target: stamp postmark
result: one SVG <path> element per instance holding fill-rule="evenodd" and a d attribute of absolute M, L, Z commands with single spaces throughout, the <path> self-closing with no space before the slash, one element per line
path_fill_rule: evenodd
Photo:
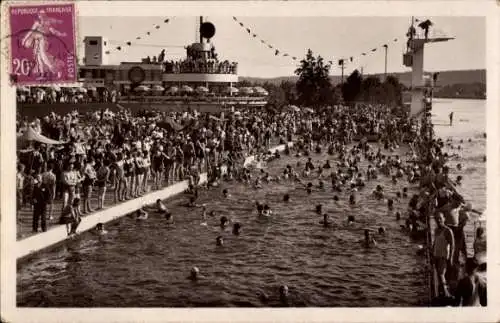
<path fill-rule="evenodd" d="M 18 85 L 40 85 L 74 83 L 77 79 L 77 71 L 75 11 L 75 4 L 46 4 L 42 5 L 22 6 L 10 6 L 8 10 L 10 26 L 10 70 L 12 83 Z"/>

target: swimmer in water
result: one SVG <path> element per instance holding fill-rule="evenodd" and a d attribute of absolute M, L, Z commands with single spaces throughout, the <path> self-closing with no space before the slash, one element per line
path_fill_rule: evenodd
<path fill-rule="evenodd" d="M 355 217 L 353 215 L 349 215 L 347 220 L 347 224 L 350 225 L 354 224 L 355 220 Z"/>
<path fill-rule="evenodd" d="M 255 189 L 260 189 L 262 188 L 261 181 L 258 177 L 255 181 L 254 186 Z"/>
<path fill-rule="evenodd" d="M 216 239 L 216 245 L 218 246 L 222 246 L 224 245 L 224 241 L 222 236 L 218 236 Z"/>
<path fill-rule="evenodd" d="M 350 194 L 349 199 L 349 204 L 351 205 L 355 205 L 356 203 L 355 195 L 354 194 Z"/>
<path fill-rule="evenodd" d="M 393 199 L 389 199 L 388 198 L 387 203 L 388 210 L 392 211 L 394 208 L 394 203 Z"/>
<path fill-rule="evenodd" d="M 233 235 L 239 235 L 241 231 L 241 224 L 237 222 L 233 224 L 233 229 L 232 231 Z"/>
<path fill-rule="evenodd" d="M 339 201 L 339 197 L 336 195 L 334 195 L 333 198 L 334 201 L 337 202 Z"/>
<path fill-rule="evenodd" d="M 325 227 L 330 227 L 331 225 L 330 218 L 328 214 L 326 213 L 324 214 L 323 215 L 323 220 L 318 223 L 322 224 Z"/>
<path fill-rule="evenodd" d="M 193 266 L 191 270 L 190 275 L 187 277 L 192 281 L 199 281 L 197 280 L 205 278 L 204 276 L 200 274 L 200 271 L 198 267 L 194 266 Z"/>
<path fill-rule="evenodd" d="M 401 214 L 398 210 L 398 212 L 396 212 L 396 219 L 398 222 L 401 218 Z"/>
<path fill-rule="evenodd" d="M 223 189 L 223 197 L 226 198 L 228 198 L 232 196 L 229 194 L 227 189 Z"/>
<path fill-rule="evenodd" d="M 136 219 L 139 220 L 147 220 L 148 218 L 148 212 L 147 212 L 141 208 L 136 211 Z"/>
<path fill-rule="evenodd" d="M 454 183 L 458 186 L 461 186 L 462 184 L 463 177 L 460 175 L 458 175 L 456 179 L 456 183 Z"/>
<path fill-rule="evenodd" d="M 156 208 L 158 213 L 162 213 L 166 211 L 167 211 L 167 207 L 166 206 L 162 201 L 161 199 L 157 199 L 156 204 Z"/>
<path fill-rule="evenodd" d="M 409 188 L 405 187 L 403 189 L 403 195 L 402 193 L 403 198 L 408 198 L 408 189 Z"/>
<path fill-rule="evenodd" d="M 322 214 L 322 204 L 320 204 L 316 205 L 316 207 L 315 212 L 320 215 Z"/>
<path fill-rule="evenodd" d="M 95 228 L 96 233 L 100 235 L 103 235 L 108 233 L 109 232 L 105 230 L 104 227 L 103 223 L 98 223 Z"/>
<path fill-rule="evenodd" d="M 381 185 L 377 185 L 376 189 L 374 190 L 372 194 L 373 194 L 375 198 L 380 199 L 382 199 L 384 196 L 383 189 Z"/>
<path fill-rule="evenodd" d="M 459 162 L 459 164 L 457 164 L 457 170 L 460 170 L 458 171 L 462 170 L 462 166 Z"/>
<path fill-rule="evenodd" d="M 283 304 L 288 304 L 289 291 L 288 286 L 284 285 L 281 285 L 279 289 L 280 298 L 280 302 Z"/>
<path fill-rule="evenodd" d="M 226 216 L 222 216 L 220 219 L 220 227 L 221 229 L 225 229 L 227 225 L 227 224 L 229 221 L 227 217 Z"/>
<path fill-rule="evenodd" d="M 266 217 L 270 216 L 272 213 L 272 212 L 269 206 L 267 204 L 263 206 L 263 208 L 262 215 Z"/>
<path fill-rule="evenodd" d="M 385 229 L 384 227 L 379 227 L 378 230 L 378 234 L 381 235 L 385 235 L 386 230 Z"/>
<path fill-rule="evenodd" d="M 188 202 L 184 205 L 187 207 L 193 208 L 191 207 L 196 207 L 198 206 L 196 202 L 196 197 L 192 196 L 194 197 L 190 197 L 189 202 Z"/>
<path fill-rule="evenodd" d="M 166 220 L 167 224 L 173 224 L 174 222 L 174 218 L 172 214 L 170 212 L 166 211 L 164 212 L 164 216 Z"/>
<path fill-rule="evenodd" d="M 290 197 L 289 194 L 285 194 L 283 198 L 284 203 L 285 202 L 289 202 L 290 201 Z"/>
<path fill-rule="evenodd" d="M 369 229 L 365 229 L 364 232 L 364 238 L 363 243 L 366 248 L 368 248 L 372 246 L 376 246 L 377 244 L 374 238 L 371 236 L 370 231 Z"/>

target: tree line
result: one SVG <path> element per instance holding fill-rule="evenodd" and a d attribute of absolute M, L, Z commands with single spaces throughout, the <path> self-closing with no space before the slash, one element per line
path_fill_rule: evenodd
<path fill-rule="evenodd" d="M 283 81 L 279 84 L 274 84 L 270 82 L 265 82 L 258 85 L 266 89 L 269 93 L 268 104 L 273 106 L 280 107 L 292 104 L 295 105 L 317 108 L 339 104 L 353 104 L 358 102 L 381 103 L 396 106 L 402 105 L 402 94 L 404 87 L 395 76 L 388 75 L 384 81 L 375 76 L 364 77 L 358 70 L 353 71 L 344 81 L 343 84 L 333 85 L 329 76 L 331 65 L 325 62 L 321 56 L 315 57 L 310 49 L 295 71 L 298 78 L 297 82 L 287 81 Z M 242 81 L 239 86 L 258 86 L 248 81 Z"/>

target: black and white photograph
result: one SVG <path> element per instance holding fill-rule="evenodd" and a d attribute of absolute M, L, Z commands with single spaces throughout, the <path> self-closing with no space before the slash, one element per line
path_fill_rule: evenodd
<path fill-rule="evenodd" d="M 462 307 L 475 307 L 486 314 L 496 303 L 487 287 L 493 263 L 487 235 L 499 234 L 490 222 L 497 198 L 498 135 L 489 131 L 495 113 L 490 115 L 492 95 L 491 56 L 499 51 L 490 47 L 487 15 L 430 14 L 389 12 L 385 15 L 336 15 L 334 3 L 330 11 L 272 15 L 263 4 L 261 13 L 225 9 L 222 3 L 198 11 L 179 8 L 180 2 L 135 14 L 131 4 L 127 15 L 112 12 L 121 3 L 72 1 L 8 2 L 2 6 L 2 74 L 2 234 L 7 231 L 13 239 L 2 239 L 2 267 L 8 259 L 14 275 L 6 280 L 17 320 L 23 318 L 23 310 L 82 310 L 86 308 L 150 309 L 311 308 L 438 308 L 457 311 Z M 113 319 L 111 312 L 100 321 L 147 321 L 139 315 Z M 85 321 L 85 312 L 73 312 L 70 321 Z M 214 321 L 231 321 L 238 311 Z M 359 317 L 356 321 L 378 320 L 372 316 Z M 46 321 L 66 320 L 59 314 Z M 2 312 L 2 320 L 17 322 Z M 253 321 L 250 313 L 238 319 Z M 106 5 L 108 14 L 97 13 Z M 303 323 L 313 317 L 301 316 Z"/>

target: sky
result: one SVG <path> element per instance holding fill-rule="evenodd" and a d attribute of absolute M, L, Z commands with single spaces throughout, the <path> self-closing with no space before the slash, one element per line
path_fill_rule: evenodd
<path fill-rule="evenodd" d="M 329 74 L 340 75 L 341 71 L 337 63 L 339 58 L 348 58 L 353 56 L 353 62 L 347 62 L 345 72 L 346 76 L 355 69 L 362 69 L 365 74 L 384 73 L 384 53 L 383 44 L 389 44 L 387 73 L 409 71 L 401 64 L 406 40 L 405 35 L 412 17 L 236 17 L 258 37 L 254 38 L 230 16 L 209 16 L 203 18 L 216 26 L 216 33 L 211 41 L 216 48 L 220 59 L 239 62 L 239 76 L 266 77 L 292 76 L 299 60 L 294 61 L 289 57 L 275 56 L 275 51 L 262 44 L 259 39 L 263 39 L 280 50 L 298 58 L 303 58 L 309 47 L 315 55 L 321 55 L 327 61 L 335 61 Z M 111 52 L 108 56 L 108 64 L 118 64 L 123 61 L 140 61 L 141 57 L 157 55 L 163 47 L 167 51 L 167 59 L 178 59 L 186 56 L 183 47 L 195 41 L 198 17 L 177 16 L 137 17 L 102 17 L 82 16 L 79 21 L 79 56 L 83 56 L 83 37 L 88 36 L 102 36 L 109 40 Z M 426 71 L 435 71 L 477 69 L 486 69 L 486 32 L 485 19 L 480 17 L 416 17 L 420 19 L 430 19 L 434 24 L 431 33 L 456 37 L 448 42 L 426 45 L 424 67 Z M 118 45 L 122 47 L 122 51 L 112 50 Z M 130 39 L 132 46 L 124 44 Z M 370 50 L 374 48 L 378 48 L 374 53 Z M 137 35 L 143 38 L 136 41 Z M 169 17 L 169 23 L 163 23 Z M 156 23 L 161 29 L 155 29 Z M 369 53 L 362 57 L 363 52 Z M 148 37 L 147 31 L 152 32 Z M 141 46 L 145 44 L 154 46 Z"/>

